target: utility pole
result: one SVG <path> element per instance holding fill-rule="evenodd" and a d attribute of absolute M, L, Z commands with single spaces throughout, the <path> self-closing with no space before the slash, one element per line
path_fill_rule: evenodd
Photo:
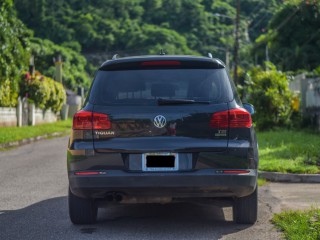
<path fill-rule="evenodd" d="M 34 57 L 35 56 L 31 55 L 29 61 L 29 72 L 32 77 L 34 76 L 35 72 L 35 70 Z"/>
<path fill-rule="evenodd" d="M 239 42 L 239 33 L 240 15 L 240 0 L 236 0 L 237 2 L 236 16 L 235 23 L 235 35 L 234 52 L 234 78 L 235 84 L 238 84 L 238 60 Z"/>
<path fill-rule="evenodd" d="M 229 56 L 229 50 L 227 46 L 226 45 L 225 52 L 225 63 L 228 71 L 230 71 L 229 64 L 230 61 Z"/>
<path fill-rule="evenodd" d="M 61 55 L 58 55 L 56 59 L 55 57 L 53 60 L 55 64 L 56 68 L 56 72 L 55 79 L 56 81 L 62 83 L 62 74 L 63 76 L 62 68 L 62 64 L 63 64 Z"/>

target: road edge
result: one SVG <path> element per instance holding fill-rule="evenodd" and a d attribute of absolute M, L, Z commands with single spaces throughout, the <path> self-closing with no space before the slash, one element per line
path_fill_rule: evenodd
<path fill-rule="evenodd" d="M 0 144 L 0 152 L 2 148 L 3 149 L 8 149 L 12 148 L 17 147 L 31 143 L 45 139 L 47 139 L 53 137 L 59 137 L 64 136 L 70 133 L 67 131 L 64 132 L 56 132 L 48 134 L 46 134 L 39 136 L 28 138 L 16 141 L 4 143 Z"/>
<path fill-rule="evenodd" d="M 259 172 L 258 176 L 272 182 L 279 182 L 298 183 L 320 183 L 320 174 L 297 174 L 287 173 L 271 172 L 259 171 Z"/>

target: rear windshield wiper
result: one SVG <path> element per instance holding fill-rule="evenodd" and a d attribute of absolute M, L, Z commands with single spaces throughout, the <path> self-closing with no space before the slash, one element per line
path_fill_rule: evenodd
<path fill-rule="evenodd" d="M 208 101 L 200 101 L 189 99 L 164 99 L 160 98 L 159 100 L 158 98 L 158 105 L 171 105 L 188 104 L 209 104 L 212 102 Z"/>

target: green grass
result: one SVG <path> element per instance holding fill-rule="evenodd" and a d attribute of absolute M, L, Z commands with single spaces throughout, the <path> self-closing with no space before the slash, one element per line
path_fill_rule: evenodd
<path fill-rule="evenodd" d="M 71 128 L 72 124 L 72 120 L 70 119 L 68 120 L 55 122 L 55 123 L 44 124 L 35 126 L 12 127 L 1 127 L 0 130 L 0 144 L 16 141 L 28 138 L 39 136 L 56 132 L 69 132 Z"/>
<path fill-rule="evenodd" d="M 258 186 L 262 186 L 266 184 L 267 183 L 266 179 L 260 178 L 258 178 Z"/>
<path fill-rule="evenodd" d="M 257 134 L 259 145 L 259 156 L 260 158 L 259 169 L 263 171 L 272 171 L 286 173 L 313 173 L 311 174 L 319 173 L 320 157 L 320 134 L 297 131 L 279 130 L 274 131 L 262 132 Z"/>
<path fill-rule="evenodd" d="M 302 240 L 300 239 L 307 240 L 320 239 L 320 209 L 312 209 L 307 211 L 289 211 L 278 214 L 275 214 L 272 220 L 273 224 L 283 231 L 283 233 L 286 239 L 295 240 Z"/>

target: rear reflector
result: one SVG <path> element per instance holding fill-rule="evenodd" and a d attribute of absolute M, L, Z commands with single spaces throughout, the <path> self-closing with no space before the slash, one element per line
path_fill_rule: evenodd
<path fill-rule="evenodd" d="M 147 62 L 142 62 L 142 64 L 140 65 L 145 66 L 177 66 L 181 65 L 181 62 L 177 61 L 145 61 Z"/>
<path fill-rule="evenodd" d="M 82 172 L 76 172 L 73 174 L 78 175 L 98 175 L 101 173 L 97 171 L 84 171 Z"/>
<path fill-rule="evenodd" d="M 73 129 L 76 130 L 87 130 L 94 129 L 94 130 L 98 129 L 102 130 L 103 129 L 110 129 L 111 127 L 111 123 L 109 119 L 108 115 L 104 114 L 81 110 L 74 115 L 73 120 Z"/>
<path fill-rule="evenodd" d="M 238 109 L 233 109 L 221 112 L 219 112 L 212 114 L 211 119 L 209 124 L 211 128 L 250 128 L 252 125 L 252 121 L 250 113 L 246 111 L 247 110 L 240 108 L 236 108 Z"/>
<path fill-rule="evenodd" d="M 215 172 L 222 174 L 246 174 L 250 173 L 250 170 L 218 170 Z"/>

